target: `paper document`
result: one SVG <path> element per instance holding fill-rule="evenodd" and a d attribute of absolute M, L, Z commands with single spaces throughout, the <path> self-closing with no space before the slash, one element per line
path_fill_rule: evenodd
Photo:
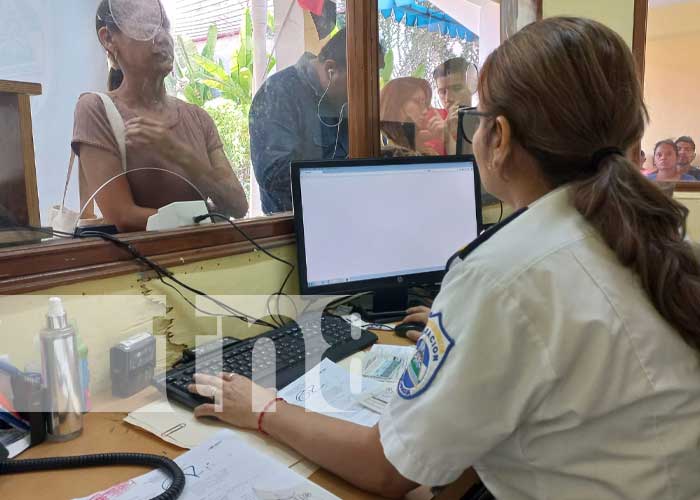
<path fill-rule="evenodd" d="M 395 383 L 388 383 L 365 395 L 358 401 L 361 405 L 381 415 L 397 392 L 396 385 Z"/>
<path fill-rule="evenodd" d="M 301 456 L 291 449 L 257 432 L 233 429 L 227 424 L 213 420 L 196 419 L 192 411 L 176 405 L 171 405 L 166 401 L 159 401 L 143 407 L 129 414 L 124 420 L 155 435 L 161 439 L 182 448 L 191 449 L 210 439 L 218 432 L 223 429 L 230 429 L 238 438 L 254 448 L 265 453 L 274 458 L 287 468 L 301 460 Z"/>
<path fill-rule="evenodd" d="M 362 371 L 363 361 L 368 352 L 364 351 L 360 351 L 336 363 L 339 366 L 358 376 L 362 376 Z"/>
<path fill-rule="evenodd" d="M 229 430 L 223 430 L 216 434 L 214 438 L 174 460 L 186 475 L 186 486 L 179 500 L 331 500 L 337 497 L 278 463 L 240 440 L 236 434 Z M 141 500 L 155 497 L 163 493 L 170 484 L 170 478 L 160 470 L 156 470 L 80 500 Z"/>
<path fill-rule="evenodd" d="M 360 405 L 358 401 L 364 393 L 373 391 L 380 386 L 379 382 L 359 376 L 344 369 L 326 358 L 318 365 L 280 391 L 278 395 L 290 404 L 305 407 L 307 411 L 312 411 L 365 426 L 370 427 L 374 426 L 379 420 L 379 415 Z"/>
<path fill-rule="evenodd" d="M 379 381 L 397 383 L 405 371 L 408 364 L 415 354 L 415 347 L 411 346 L 374 345 L 365 357 L 363 361 L 363 376 L 375 379 Z"/>

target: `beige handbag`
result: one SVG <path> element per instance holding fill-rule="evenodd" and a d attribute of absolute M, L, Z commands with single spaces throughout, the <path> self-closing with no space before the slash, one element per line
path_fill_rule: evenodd
<path fill-rule="evenodd" d="M 65 201 L 76 157 L 75 153 L 72 149 L 61 204 L 55 205 L 49 210 L 48 219 L 48 225 L 55 230 L 72 234 L 77 227 L 103 224 L 107 222 L 100 215 L 96 213 L 94 199 L 96 193 L 90 193 L 83 169 L 79 169 L 79 178 L 80 212 L 76 212 L 65 207 Z M 118 146 L 123 172 L 127 171 L 126 158 L 125 126 L 124 121 L 114 103 L 108 95 L 101 93 L 93 93 L 102 99 L 107 116 Z"/>

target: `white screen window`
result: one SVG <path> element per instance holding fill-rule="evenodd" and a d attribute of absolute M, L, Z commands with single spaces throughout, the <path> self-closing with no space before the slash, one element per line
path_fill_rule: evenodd
<path fill-rule="evenodd" d="M 301 168 L 300 179 L 308 286 L 312 287 L 387 277 L 402 276 L 443 270 L 450 256 L 478 236 L 474 164 L 466 161 L 424 164 Z"/>

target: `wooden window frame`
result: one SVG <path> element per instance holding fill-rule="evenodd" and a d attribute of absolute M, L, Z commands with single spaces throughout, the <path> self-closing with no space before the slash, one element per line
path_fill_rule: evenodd
<path fill-rule="evenodd" d="M 0 249 L 0 294 L 24 293 L 91 280 L 128 274 L 144 270 L 127 251 L 103 240 L 70 240 Z M 347 0 L 348 52 L 348 90 L 351 157 L 377 157 L 380 153 L 379 130 L 379 32 L 377 0 Z M 124 234 L 119 237 L 131 244 L 144 255 L 165 266 L 180 265 L 253 251 L 253 246 L 248 242 L 226 222 L 198 227 L 182 228 L 172 231 Z M 295 243 L 293 218 L 289 213 L 276 216 L 243 220 L 237 223 L 261 245 L 269 248 Z M 537 0 L 538 19 L 542 17 L 542 0 Z"/>
<path fill-rule="evenodd" d="M 144 267 L 136 261 L 128 251 L 104 240 L 91 238 L 82 240 L 60 240 L 47 243 L 0 249 L 0 294 L 19 294 L 96 279 L 106 278 L 143 271 Z M 193 227 L 185 227 L 170 231 L 156 232 L 128 233 L 120 236 L 122 240 L 133 245 L 141 254 L 164 266 L 185 265 L 200 261 L 251 252 L 254 247 L 227 222 Z M 295 243 L 293 219 L 288 214 L 263 218 L 243 220 L 236 223 L 260 245 L 266 248 L 273 248 Z"/>
<path fill-rule="evenodd" d="M 4 173 L 10 178 L 14 177 L 14 181 L 3 181 L 3 185 L 7 191 L 2 193 L 4 208 L 11 212 L 19 223 L 37 225 L 40 220 L 40 214 L 33 140 L 30 96 L 37 96 L 42 94 L 42 88 L 40 84 L 5 80 L 0 80 L 0 96 L 5 106 L 15 106 L 17 123 L 11 117 L 7 125 L 16 126 L 20 158 L 15 159 L 11 153 L 9 161 L 3 167 Z M 4 111 L 1 119 L 9 119 Z M 10 137 L 9 144 L 15 144 Z"/>
<path fill-rule="evenodd" d="M 648 9 L 648 0 L 635 0 L 634 6 L 633 45 L 633 54 L 636 62 L 640 80 L 643 89 L 644 83 L 646 48 Z"/>

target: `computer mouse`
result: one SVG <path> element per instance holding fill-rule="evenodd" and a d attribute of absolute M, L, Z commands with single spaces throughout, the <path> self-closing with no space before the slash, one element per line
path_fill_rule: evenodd
<path fill-rule="evenodd" d="M 396 335 L 399 337 L 405 338 L 408 331 L 415 330 L 419 332 L 423 331 L 426 325 L 424 323 L 416 322 L 411 322 L 407 323 L 403 323 L 395 326 L 394 330 Z"/>

